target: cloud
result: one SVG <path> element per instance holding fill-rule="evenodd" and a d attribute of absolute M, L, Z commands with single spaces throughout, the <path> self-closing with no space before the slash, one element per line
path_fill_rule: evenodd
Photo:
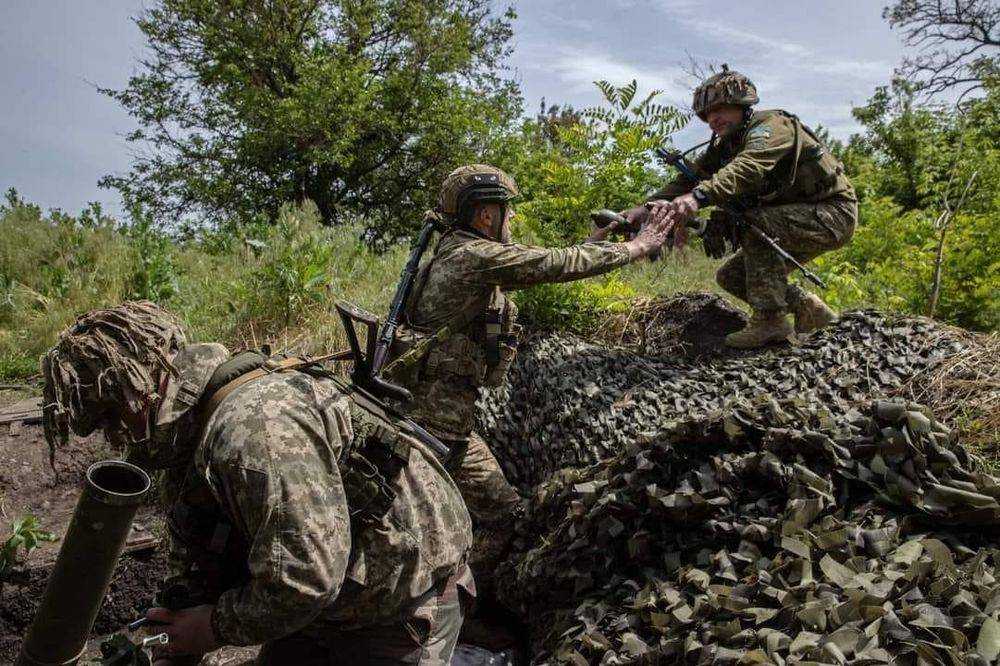
<path fill-rule="evenodd" d="M 686 74 L 677 66 L 667 66 L 654 69 L 642 67 L 616 59 L 606 54 L 601 54 L 570 47 L 559 47 L 556 53 L 545 67 L 551 71 L 562 81 L 569 86 L 568 91 L 575 93 L 594 91 L 593 81 L 605 79 L 616 85 L 623 85 L 634 79 L 639 83 L 641 90 L 659 89 L 670 99 L 683 99 L 691 93 L 686 86 L 679 82 Z"/>

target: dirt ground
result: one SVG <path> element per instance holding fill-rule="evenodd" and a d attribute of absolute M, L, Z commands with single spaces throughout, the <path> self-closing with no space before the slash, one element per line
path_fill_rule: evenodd
<path fill-rule="evenodd" d="M 47 579 L 78 500 L 83 477 L 88 466 L 96 461 L 117 457 L 100 434 L 74 439 L 58 454 L 55 471 L 50 465 L 48 449 L 41 424 L 0 424 L 0 542 L 6 539 L 15 520 L 30 514 L 38 517 L 42 528 L 56 536 L 56 541 L 43 543 L 0 584 L 0 665 L 13 663 L 45 589 Z M 159 583 L 166 573 L 165 556 L 159 547 L 149 547 L 123 556 L 116 569 L 111 586 L 96 621 L 86 657 L 99 657 L 99 644 L 103 637 L 120 630 L 129 622 L 139 617 L 150 605 Z M 162 523 L 153 505 L 140 508 L 125 548 L 133 547 L 155 540 L 162 534 Z M 233 666 L 247 662 L 255 656 L 255 648 L 230 648 L 211 655 L 204 663 L 214 666 Z M 31 390 L 2 390 L 0 394 L 0 412 L 37 394 Z"/>

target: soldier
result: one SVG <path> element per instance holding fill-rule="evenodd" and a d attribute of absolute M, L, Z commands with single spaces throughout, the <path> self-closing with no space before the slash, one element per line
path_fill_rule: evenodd
<path fill-rule="evenodd" d="M 514 357 L 517 342 L 516 307 L 504 292 L 542 283 L 566 282 L 604 273 L 629 263 L 661 247 L 669 230 L 665 220 L 647 227 L 628 243 L 603 242 L 610 229 L 596 230 L 584 245 L 553 249 L 510 243 L 511 202 L 519 193 L 511 176 L 492 166 L 476 164 L 455 169 L 444 181 L 435 214 L 448 225 L 432 256 L 420 269 L 385 373 L 416 396 L 409 408 L 410 416 L 449 445 L 453 452 L 448 465 L 477 526 L 495 526 L 510 518 L 520 504 L 520 496 L 507 481 L 483 438 L 473 431 L 478 389 L 500 384 Z"/>
<path fill-rule="evenodd" d="M 703 180 L 698 184 L 681 175 L 651 196 L 651 220 L 687 218 L 706 205 L 738 210 L 741 217 L 754 224 L 802 263 L 844 245 L 851 238 L 857 221 L 857 198 L 841 164 L 824 146 L 818 137 L 795 116 L 782 110 L 753 111 L 752 107 L 759 101 L 756 89 L 748 78 L 723 66 L 723 71 L 706 79 L 694 92 L 692 108 L 701 120 L 709 124 L 713 134 L 709 147 L 695 161 L 695 173 Z M 790 310 L 794 314 L 795 332 L 806 333 L 836 321 L 836 315 L 820 298 L 786 281 L 791 268 L 768 245 L 720 210 L 710 218 L 706 239 L 717 239 L 720 243 L 705 242 L 706 253 L 723 255 L 722 237 L 732 238 L 742 248 L 717 271 L 717 284 L 752 307 L 752 318 L 745 329 L 728 335 L 725 343 L 736 348 L 750 348 L 785 339 L 793 332 L 786 316 Z M 640 206 L 623 212 L 632 221 L 644 220 L 646 209 Z"/>
<path fill-rule="evenodd" d="M 197 663 L 202 654 L 224 645 L 263 645 L 258 664 L 448 664 L 474 587 L 466 561 L 471 541 L 471 523 L 458 489 L 433 453 L 380 407 L 316 366 L 297 359 L 276 360 L 251 351 L 233 357 L 219 344 L 188 344 L 174 318 L 150 302 L 138 302 L 82 315 L 43 359 L 46 435 L 52 447 L 66 439 L 69 429 L 83 436 L 101 427 L 112 443 L 123 446 L 131 460 L 149 470 L 165 470 L 160 484 L 167 486 L 172 576 L 162 598 L 185 598 L 184 609 L 153 608 L 147 614 L 171 640 L 157 655 L 156 665 Z"/>

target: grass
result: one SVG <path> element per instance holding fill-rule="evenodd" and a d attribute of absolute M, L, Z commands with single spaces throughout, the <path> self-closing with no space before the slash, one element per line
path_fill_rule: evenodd
<path fill-rule="evenodd" d="M 283 210 L 277 225 L 167 243 L 145 224 L 124 228 L 110 218 L 90 215 L 76 219 L 57 212 L 45 215 L 37 207 L 20 203 L 0 209 L 0 380 L 13 381 L 37 375 L 38 359 L 79 313 L 137 298 L 152 298 L 182 317 L 193 341 L 219 341 L 234 349 L 270 344 L 273 349 L 317 354 L 347 347 L 333 304 L 343 298 L 378 314 L 385 313 L 409 250 L 403 246 L 377 255 L 360 241 L 361 224 L 330 229 L 320 226 L 315 209 L 308 206 Z M 571 327 L 581 331 L 598 330 L 601 318 L 623 308 L 634 298 L 651 297 L 680 290 L 715 290 L 713 275 L 718 263 L 691 249 L 679 255 L 631 266 L 616 273 L 552 289 L 516 293 L 526 317 L 551 328 Z"/>

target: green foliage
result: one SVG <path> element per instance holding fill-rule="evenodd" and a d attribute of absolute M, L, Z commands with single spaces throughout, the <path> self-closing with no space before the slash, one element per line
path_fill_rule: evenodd
<path fill-rule="evenodd" d="M 816 263 L 832 284 L 827 298 L 843 308 L 863 304 L 912 313 L 926 313 L 931 292 L 937 243 L 943 234 L 942 290 L 936 317 L 975 330 L 997 330 L 1000 326 L 1000 104 L 1000 84 L 987 79 L 985 96 L 954 109 L 916 104 L 913 86 L 899 80 L 890 88 L 879 88 L 867 105 L 855 110 L 855 116 L 866 126 L 865 134 L 854 138 L 843 152 L 844 160 L 861 199 L 859 227 L 851 243 L 839 251 L 819 258 Z M 953 208 L 975 174 L 969 197 L 943 230 L 941 223 L 946 200 Z"/>
<path fill-rule="evenodd" d="M 594 84 L 602 91 L 605 104 L 576 113 L 573 109 L 543 108 L 538 118 L 524 122 L 520 131 L 498 144 L 491 159 L 514 176 L 523 195 L 513 222 L 514 236 L 524 242 L 548 245 L 565 245 L 578 242 L 590 232 L 589 212 L 601 208 L 621 209 L 633 205 L 661 183 L 665 175 L 650 164 L 650 150 L 669 144 L 669 135 L 686 124 L 688 117 L 673 107 L 655 103 L 659 90 L 637 101 L 637 81 L 618 88 L 603 80 Z M 517 295 L 518 303 L 530 321 L 543 326 L 586 330 L 603 311 L 632 293 L 611 277 L 586 282 L 536 286 Z"/>
<path fill-rule="evenodd" d="M 637 85 L 635 81 L 619 88 L 601 80 L 595 83 L 605 97 L 605 104 L 577 113 L 568 108 L 560 114 L 558 107 L 522 125 L 521 130 L 496 146 L 491 159 L 514 176 L 523 195 L 513 229 L 523 240 L 548 244 L 574 243 L 587 234 L 590 226 L 589 213 L 596 208 L 618 209 L 633 205 L 663 181 L 664 174 L 650 164 L 650 150 L 669 144 L 669 135 L 684 126 L 689 117 L 675 108 L 655 103 L 660 91 L 653 91 L 639 102 L 635 100 Z"/>
<path fill-rule="evenodd" d="M 265 3 L 220 3 L 215 0 L 159 0 L 136 19 L 148 42 L 151 54 L 123 90 L 103 90 L 133 115 L 139 126 L 127 139 L 152 149 L 135 160 L 128 175 L 107 175 L 100 184 L 119 190 L 129 204 L 143 205 L 157 221 L 173 223 L 188 216 L 218 224 L 250 223 L 261 217 L 273 222 L 284 204 L 313 200 L 324 224 L 355 220 L 361 213 L 374 225 L 368 240 L 392 239 L 414 226 L 412 211 L 427 208 L 432 193 L 426 184 L 437 182 L 453 167 L 479 156 L 491 136 L 521 112 L 517 85 L 501 76 L 510 48 L 513 11 L 495 15 L 491 0 L 283 0 Z"/>
<path fill-rule="evenodd" d="M 11 534 L 0 547 L 0 578 L 4 577 L 18 562 L 20 552 L 25 559 L 38 546 L 39 542 L 48 541 L 55 541 L 56 537 L 49 532 L 41 529 L 41 525 L 36 517 L 30 514 L 15 521 L 11 528 Z"/>
<path fill-rule="evenodd" d="M 315 209 L 295 210 L 286 207 L 280 212 L 276 226 L 251 247 L 259 248 L 259 257 L 244 284 L 246 291 L 241 297 L 247 304 L 246 316 L 255 321 L 279 323 L 282 328 L 298 323 L 314 308 L 329 300 L 328 290 L 334 262 L 337 258 L 331 245 L 326 242 Z"/>
<path fill-rule="evenodd" d="M 130 298 L 166 302 L 177 293 L 178 287 L 176 271 L 173 260 L 173 244 L 170 238 L 156 228 L 152 218 L 137 206 L 132 211 L 132 224 L 126 229 L 135 258 L 135 268 L 130 283 Z"/>
<path fill-rule="evenodd" d="M 562 284 L 542 284 L 518 293 L 516 297 L 522 321 L 540 330 L 567 330 L 579 333 L 593 332 L 595 325 L 603 317 L 611 313 L 622 311 L 636 295 L 635 290 L 624 281 L 614 278 L 602 280 L 581 281 Z"/>

